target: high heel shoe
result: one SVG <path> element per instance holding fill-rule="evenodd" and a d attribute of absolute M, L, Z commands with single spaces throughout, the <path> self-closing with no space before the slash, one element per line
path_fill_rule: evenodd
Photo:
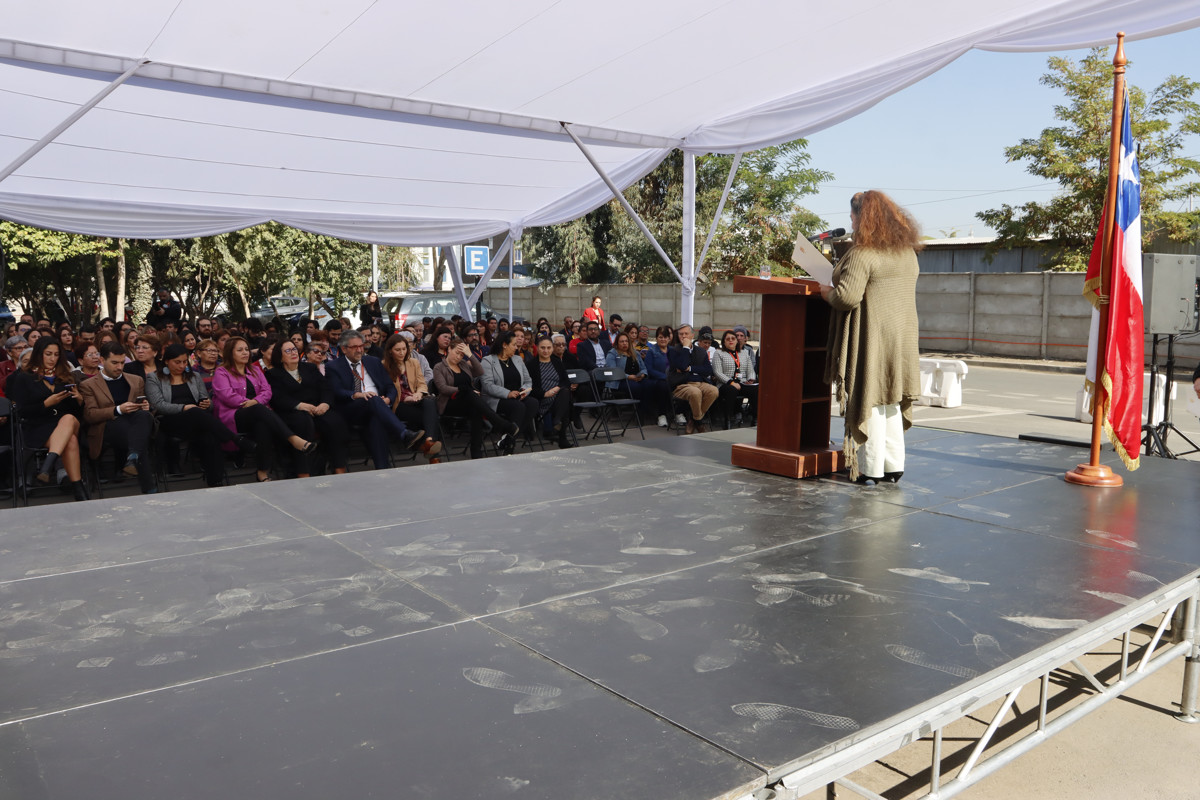
<path fill-rule="evenodd" d="M 72 487 L 75 501 L 85 501 L 90 499 L 90 497 L 85 483 L 81 480 L 79 481 L 72 481 Z"/>
<path fill-rule="evenodd" d="M 885 472 L 884 476 L 884 480 L 891 483 L 898 483 L 903 474 L 903 471 L 898 471 L 894 472 Z"/>

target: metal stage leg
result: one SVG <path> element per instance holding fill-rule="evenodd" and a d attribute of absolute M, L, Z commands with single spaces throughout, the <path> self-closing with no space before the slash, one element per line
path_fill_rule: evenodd
<path fill-rule="evenodd" d="M 1180 705 L 1181 709 L 1176 719 L 1191 724 L 1200 722 L 1200 717 L 1196 715 L 1198 690 L 1200 690 L 1200 644 L 1197 640 L 1197 616 L 1198 596 L 1194 595 L 1187 600 L 1184 613 L 1183 640 L 1192 642 L 1191 650 L 1186 659 Z"/>

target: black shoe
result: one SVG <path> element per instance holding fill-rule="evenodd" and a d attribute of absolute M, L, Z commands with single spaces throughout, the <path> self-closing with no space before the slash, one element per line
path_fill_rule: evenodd
<path fill-rule="evenodd" d="M 575 446 L 566 436 L 560 436 L 557 443 L 560 449 L 567 449 L 571 448 Z"/>
<path fill-rule="evenodd" d="M 884 478 L 871 477 L 860 474 L 855 481 L 857 483 L 863 485 L 867 485 L 868 481 L 872 481 L 877 485 L 884 482 Z"/>
<path fill-rule="evenodd" d="M 74 481 L 72 484 L 73 493 L 75 501 L 85 501 L 90 499 L 85 483 L 82 481 Z"/>
<path fill-rule="evenodd" d="M 425 437 L 425 430 L 419 430 L 414 432 L 410 431 L 408 437 L 404 439 L 404 445 L 407 449 L 418 450 L 423 446 Z"/>
<path fill-rule="evenodd" d="M 572 418 L 572 424 L 576 429 L 580 431 L 584 430 L 584 426 L 581 418 L 577 415 Z"/>
<path fill-rule="evenodd" d="M 503 456 L 511 455 L 515 452 L 516 440 L 514 434 L 505 432 L 497 442 L 497 448 Z"/>
<path fill-rule="evenodd" d="M 885 472 L 884 480 L 891 483 L 898 483 L 903 474 L 903 471 L 897 471 L 895 472 Z"/>
<path fill-rule="evenodd" d="M 251 453 L 255 451 L 258 445 L 254 439 L 244 434 L 238 434 L 234 439 L 235 446 L 243 453 Z"/>

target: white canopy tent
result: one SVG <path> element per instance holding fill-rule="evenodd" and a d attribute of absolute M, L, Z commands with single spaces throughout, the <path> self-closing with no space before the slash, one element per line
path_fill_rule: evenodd
<path fill-rule="evenodd" d="M 36 3 L 5 0 L 0 20 L 0 217 L 43 227 L 107 236 L 162 238 L 213 234 L 274 220 L 306 230 L 384 245 L 450 245 L 570 220 L 594 209 L 650 171 L 675 147 L 688 154 L 741 152 L 798 138 L 848 118 L 975 48 L 1005 51 L 1057 50 L 1111 42 L 1118 28 L 1135 40 L 1200 24 L 1200 0 L 843 0 L 839 3 L 713 0 L 484 2 L 480 0 L 240 0 L 40 0 Z M 698 270 L 692 252 L 694 207 L 685 210 L 684 264 L 673 265 L 689 308 Z"/>

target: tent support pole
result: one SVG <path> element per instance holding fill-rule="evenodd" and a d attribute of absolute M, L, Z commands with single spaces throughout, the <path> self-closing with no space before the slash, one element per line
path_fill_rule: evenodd
<path fill-rule="evenodd" d="M 457 253 L 454 245 L 444 249 L 448 256 L 450 271 L 454 289 L 454 293 L 459 304 L 460 314 L 465 318 L 470 318 L 469 305 L 463 285 L 463 279 L 461 274 L 460 265 Z"/>
<path fill-rule="evenodd" d="M 691 325 L 693 321 L 697 270 L 695 258 L 696 167 L 696 155 L 685 151 L 683 155 L 682 232 L 681 267 L 683 274 L 681 293 L 681 318 L 684 323 Z"/>
<path fill-rule="evenodd" d="M 142 60 L 132 66 L 80 107 L 53 129 L 31 146 L 0 172 L 0 182 L 6 179 L 69 128 L 116 89 L 134 75 L 136 71 L 149 62 L 149 60 Z"/>
<path fill-rule="evenodd" d="M 574 142 L 622 206 L 649 241 L 660 257 L 677 279 L 683 284 L 684 279 L 643 221 L 620 190 L 603 169 L 581 140 L 569 126 L 566 122 L 559 122 L 562 128 Z"/>
<path fill-rule="evenodd" d="M 512 247 L 516 238 L 521 235 L 520 229 L 510 229 L 508 236 L 502 243 L 500 247 L 491 258 L 487 269 L 473 290 L 468 298 L 468 305 L 473 308 L 482 296 L 487 286 L 502 262 L 505 256 Z"/>
<path fill-rule="evenodd" d="M 371 248 L 371 290 L 378 293 L 379 283 L 378 260 L 378 245 L 372 243 Z"/>
<path fill-rule="evenodd" d="M 734 156 L 724 189 L 721 197 L 711 226 L 696 266 L 696 273 L 697 279 L 701 271 L 710 245 L 718 226 L 738 168 L 743 154 L 737 151 Z"/>

